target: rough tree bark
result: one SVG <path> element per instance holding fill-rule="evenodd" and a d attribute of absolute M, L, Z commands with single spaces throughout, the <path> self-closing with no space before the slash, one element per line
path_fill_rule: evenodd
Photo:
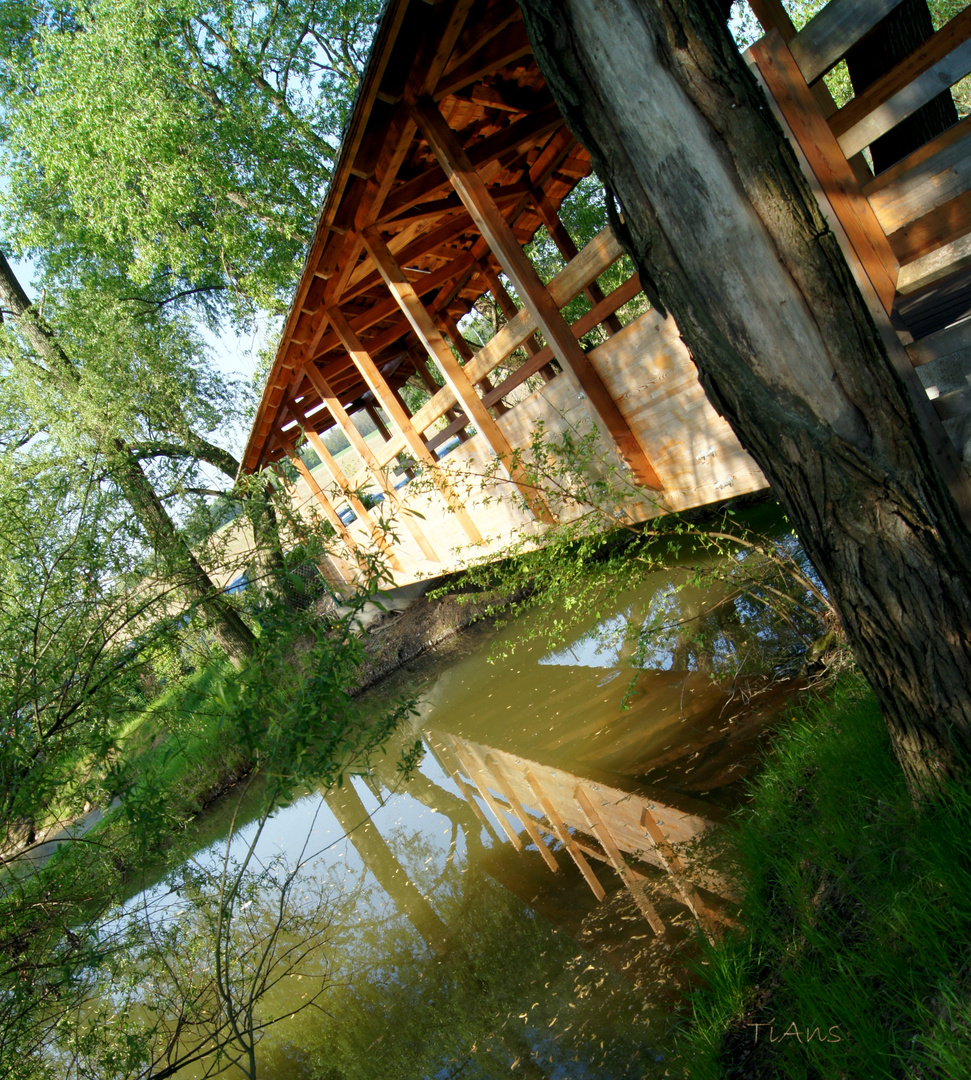
<path fill-rule="evenodd" d="M 239 615 L 224 599 L 179 533 L 135 454 L 119 438 L 99 432 L 89 432 L 105 453 L 111 474 L 144 530 L 147 541 L 188 602 L 202 611 L 213 634 L 231 662 L 239 669 L 254 654 L 255 636 Z M 5 310 L 13 315 L 21 332 L 43 364 L 50 378 L 72 393 L 79 391 L 81 380 L 78 370 L 59 345 L 52 331 L 37 314 L 5 258 L 0 253 L 0 302 Z"/>
<path fill-rule="evenodd" d="M 700 0 L 520 0 L 538 61 L 571 128 L 593 155 L 595 166 L 623 212 L 625 240 L 640 271 L 675 318 L 709 397 L 765 472 L 830 592 L 862 670 L 878 696 L 901 765 L 915 793 L 944 774 L 967 774 L 971 746 L 971 538 L 922 433 L 915 399 L 893 367 L 848 267 L 769 108 L 712 4 Z"/>

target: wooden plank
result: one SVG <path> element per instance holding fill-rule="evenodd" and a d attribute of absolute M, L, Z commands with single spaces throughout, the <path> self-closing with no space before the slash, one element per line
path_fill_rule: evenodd
<path fill-rule="evenodd" d="M 935 411 L 942 421 L 956 419 L 967 415 L 971 410 L 971 386 L 966 386 L 952 391 L 933 399 L 932 403 Z"/>
<path fill-rule="evenodd" d="M 485 760 L 500 790 L 514 815 L 523 825 L 544 860 L 553 872 L 558 872 L 559 866 L 554 856 L 537 830 L 536 824 L 520 803 L 506 779 L 499 764 L 491 754 Z"/>
<path fill-rule="evenodd" d="M 901 0 L 832 0 L 791 40 L 790 49 L 807 83 L 811 83 L 831 69 L 858 41 L 900 4 Z"/>
<path fill-rule="evenodd" d="M 971 117 L 967 117 L 863 186 L 863 190 L 884 230 L 889 235 L 930 210 L 971 188 Z"/>
<path fill-rule="evenodd" d="M 591 830 L 603 848 L 611 864 L 631 893 L 637 905 L 657 935 L 662 935 L 665 931 L 665 926 L 654 906 L 646 895 L 641 878 L 632 872 L 608 829 L 602 820 L 596 808 L 582 786 L 578 784 L 573 795 Z"/>
<path fill-rule="evenodd" d="M 532 53 L 532 48 L 523 25 L 520 21 L 508 27 L 506 31 L 492 39 L 482 48 L 455 68 L 442 76 L 433 92 L 436 99 L 440 100 L 470 84 L 480 81 L 482 77 Z"/>
<path fill-rule="evenodd" d="M 572 237 L 560 219 L 550 200 L 542 190 L 533 192 L 534 202 L 538 213 L 548 233 L 562 256 L 568 264 L 579 255 L 579 251 Z M 595 280 L 583 289 L 593 307 L 604 301 L 604 294 Z M 616 333 L 621 329 L 621 325 L 612 313 L 603 320 L 605 329 L 608 334 Z"/>
<path fill-rule="evenodd" d="M 897 283 L 898 263 L 870 204 L 863 195 L 856 179 L 829 126 L 818 110 L 803 76 L 778 32 L 772 31 L 750 49 L 767 88 L 791 130 L 793 137 L 830 203 L 884 309 L 889 313 L 892 309 Z"/>
<path fill-rule="evenodd" d="M 517 851 L 523 851 L 522 842 L 518 834 L 513 828 L 492 794 L 480 778 L 480 770 L 465 748 L 456 741 L 451 743 L 451 748 L 465 772 L 493 814 L 509 840 Z"/>
<path fill-rule="evenodd" d="M 971 348 L 971 318 L 930 335 L 907 346 L 907 352 L 915 367 L 953 354 L 959 351 Z"/>
<path fill-rule="evenodd" d="M 303 412 L 294 402 L 288 402 L 288 409 L 301 425 L 307 438 L 319 456 L 324 467 L 330 475 L 333 481 L 341 490 L 356 515 L 368 529 L 377 546 L 395 572 L 403 572 L 403 566 L 389 545 L 384 531 L 374 520 L 370 513 L 360 500 L 345 474 L 331 454 L 317 432 L 312 426 Z"/>
<path fill-rule="evenodd" d="M 907 295 L 945 277 L 958 270 L 971 265 L 971 237 L 965 235 L 902 267 L 898 278 L 897 289 L 900 294 Z"/>
<path fill-rule="evenodd" d="M 888 238 L 902 267 L 971 232 L 971 191 L 966 191 L 893 233 Z"/>
<path fill-rule="evenodd" d="M 485 239 L 560 362 L 572 371 L 588 400 L 608 439 L 616 445 L 638 484 L 659 491 L 661 482 L 642 447 L 571 332 L 559 309 L 557 300 L 541 281 L 505 219 L 491 198 L 456 137 L 433 102 L 426 99 L 416 106 L 415 117 L 422 132 Z"/>
<path fill-rule="evenodd" d="M 554 836 L 565 848 L 599 902 L 602 901 L 607 894 L 580 848 L 550 801 L 539 780 L 531 769 L 526 769 L 525 778 L 537 800 L 540 808 L 549 823 Z"/>
<path fill-rule="evenodd" d="M 396 513 L 400 515 L 405 526 L 420 548 L 425 558 L 440 563 L 440 558 L 420 527 L 414 516 L 404 505 L 398 492 L 371 450 L 325 378 L 313 364 L 307 364 L 303 370 L 311 383 L 355 450 L 367 466 L 372 476 L 381 487 Z"/>
<path fill-rule="evenodd" d="M 905 59 L 851 100 L 830 119 L 830 126 L 847 158 L 858 152 L 971 71 L 971 8 L 966 8 Z"/>
<path fill-rule="evenodd" d="M 749 0 L 749 4 L 765 33 L 777 28 L 785 42 L 790 42 L 797 32 L 788 13 L 780 0 Z"/>
<path fill-rule="evenodd" d="M 455 358 L 415 290 L 376 229 L 367 229 L 363 234 L 365 244 L 388 288 L 441 373 L 455 398 L 501 462 L 533 513 L 540 520 L 552 525 L 554 519 L 532 482 L 514 456 L 512 448 L 490 414 L 466 373 Z"/>
<path fill-rule="evenodd" d="M 398 430 L 410 452 L 431 470 L 430 475 L 468 538 L 475 544 L 482 540 L 481 533 L 464 507 L 461 500 L 438 465 L 438 461 L 428 449 L 400 402 L 384 379 L 369 353 L 365 349 L 339 309 L 334 308 L 327 312 L 332 325 L 375 397 Z"/>

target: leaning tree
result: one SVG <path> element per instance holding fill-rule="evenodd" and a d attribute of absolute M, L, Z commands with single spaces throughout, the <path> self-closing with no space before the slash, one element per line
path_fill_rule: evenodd
<path fill-rule="evenodd" d="M 857 659 L 880 701 L 899 761 L 915 791 L 940 776 L 967 773 L 971 745 L 971 537 L 918 421 L 916 400 L 894 367 L 837 243 L 759 87 L 741 59 L 716 6 L 701 0 L 520 0 L 537 59 L 570 126 L 588 149 L 623 219 L 622 233 L 641 274 L 676 320 L 708 395 L 766 474 L 834 599 Z"/>

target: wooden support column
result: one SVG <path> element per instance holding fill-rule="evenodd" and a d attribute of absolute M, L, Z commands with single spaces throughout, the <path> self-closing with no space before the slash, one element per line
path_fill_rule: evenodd
<path fill-rule="evenodd" d="M 490 756 L 485 760 L 499 788 L 516 818 L 521 822 L 530 838 L 536 846 L 541 856 L 553 872 L 558 872 L 559 866 L 554 855 L 550 851 L 531 817 L 522 806 L 502 772 L 501 767 L 497 761 Z"/>
<path fill-rule="evenodd" d="M 489 265 L 484 258 L 479 264 L 481 270 L 488 283 L 495 300 L 507 321 L 514 319 L 517 315 L 519 310 L 508 292 L 503 285 L 498 275 Z M 543 351 L 534 334 L 530 334 L 522 344 L 531 358 L 537 356 Z M 556 377 L 556 373 L 551 364 L 546 364 L 541 370 L 545 381 L 549 382 Z"/>
<path fill-rule="evenodd" d="M 385 472 L 327 381 L 313 363 L 309 363 L 303 368 L 307 378 L 343 431 L 348 440 L 367 466 L 371 474 L 385 493 L 396 513 L 400 514 L 403 523 L 418 544 L 425 558 L 437 562 L 441 561 L 414 517 L 403 505 L 401 498 Z"/>
<path fill-rule="evenodd" d="M 480 770 L 461 746 L 456 743 L 453 747 L 454 752 L 460 764 L 491 811 L 509 840 L 517 851 L 523 851 L 523 846 L 520 837 L 512 827 L 493 796 L 486 786 L 480 779 L 479 774 Z"/>
<path fill-rule="evenodd" d="M 412 353 L 408 353 L 416 370 L 426 389 L 432 398 L 441 389 L 431 375 L 423 358 Z M 467 425 L 468 419 L 457 406 L 451 406 L 442 414 L 450 420 L 457 422 L 460 418 L 465 420 Z M 465 442 L 469 438 L 463 427 L 462 431 L 458 432 L 460 442 Z"/>
<path fill-rule="evenodd" d="M 541 810 L 545 815 L 555 836 L 568 852 L 598 901 L 602 901 L 605 897 L 606 893 L 586 858 L 574 840 L 565 824 L 559 816 L 537 778 L 528 768 L 525 773 L 526 780 L 537 799 Z"/>
<path fill-rule="evenodd" d="M 403 572 L 403 567 L 391 548 L 383 530 L 374 520 L 369 511 L 360 500 L 345 474 L 331 454 L 317 432 L 310 424 L 302 410 L 295 403 L 289 402 L 287 406 L 291 414 L 297 419 L 335 484 L 341 489 L 358 518 L 366 525 L 379 549 L 388 561 L 389 565 L 397 572 Z"/>
<path fill-rule="evenodd" d="M 339 309 L 335 307 L 328 311 L 331 324 L 351 358 L 413 455 L 431 470 L 430 475 L 468 538 L 474 543 L 482 541 L 482 535 L 449 482 L 433 454 L 428 450 L 404 409 L 381 374 L 377 366 Z"/>
<path fill-rule="evenodd" d="M 567 263 L 578 255 L 579 251 L 572 237 L 563 224 L 547 195 L 541 190 L 534 190 L 533 194 L 536 208 L 551 238 Z M 594 307 L 605 299 L 604 294 L 595 280 L 583 290 Z M 620 331 L 622 326 L 617 315 L 612 313 L 602 320 L 608 336 Z"/>
<path fill-rule="evenodd" d="M 490 248 L 502 266 L 559 361 L 572 372 L 587 396 L 594 414 L 618 448 L 639 484 L 659 491 L 663 485 L 627 422 L 567 324 L 555 302 L 542 282 L 455 135 L 431 99 L 421 99 L 414 111 L 416 122 Z"/>
<path fill-rule="evenodd" d="M 468 417 L 500 460 L 536 517 L 547 524 L 555 522 L 553 517 L 520 465 L 515 461 L 512 448 L 451 351 L 406 275 L 393 256 L 377 229 L 371 228 L 363 232 L 365 246 L 390 291 Z"/>
<path fill-rule="evenodd" d="M 340 595 L 344 586 L 348 583 L 335 564 L 325 554 L 323 560 L 315 564 L 326 581 L 333 587 L 335 594 Z M 282 461 L 271 463 L 268 468 L 274 478 L 268 487 L 275 488 L 289 500 L 292 506 L 295 502 L 295 493 L 293 487 L 282 473 L 281 467 Z"/>
<path fill-rule="evenodd" d="M 365 411 L 374 424 L 382 438 L 386 442 L 390 440 L 392 436 L 386 425 L 384 423 L 377 409 L 374 405 L 365 405 Z"/>
<path fill-rule="evenodd" d="M 712 914 L 707 907 L 687 877 L 686 868 L 674 850 L 653 813 L 648 807 L 644 807 L 642 814 L 642 824 L 653 842 L 657 856 L 665 870 L 669 873 L 686 905 L 711 939 L 712 933 Z"/>
<path fill-rule="evenodd" d="M 490 837 L 500 844 L 501 839 L 479 805 L 469 785 L 463 780 L 455 763 L 450 760 L 451 756 L 445 744 L 437 740 L 427 732 L 424 732 L 426 741 L 433 750 L 442 767 L 455 784 Z"/>
<path fill-rule="evenodd" d="M 642 876 L 634 873 L 628 865 L 605 823 L 601 819 L 594 805 L 582 786 L 578 785 L 575 791 L 575 798 L 591 829 L 604 850 L 611 864 L 622 879 L 642 912 L 657 935 L 665 933 L 665 926 L 654 906 L 646 895 Z"/>
<path fill-rule="evenodd" d="M 309 469 L 299 456 L 293 443 L 281 433 L 277 433 L 277 440 L 291 462 L 305 480 L 312 494 L 323 509 L 326 517 L 337 533 L 341 537 L 356 561 L 360 562 L 358 550 L 354 541 L 333 505 L 321 488 Z"/>
<path fill-rule="evenodd" d="M 462 359 L 467 363 L 473 359 L 476 354 L 459 329 L 456 322 L 444 309 L 438 316 L 442 325 Z M 488 377 L 484 377 L 474 384 L 485 396 L 495 388 Z M 498 416 L 504 413 L 509 409 L 501 400 L 497 400 L 493 406 Z"/>

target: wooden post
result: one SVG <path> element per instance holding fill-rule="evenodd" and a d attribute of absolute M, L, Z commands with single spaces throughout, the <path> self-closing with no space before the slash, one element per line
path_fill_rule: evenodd
<path fill-rule="evenodd" d="M 485 760 L 498 786 L 516 818 L 521 822 L 544 860 L 553 872 L 558 872 L 559 866 L 554 856 L 550 851 L 529 814 L 523 808 L 503 774 L 500 766 L 496 760 L 490 756 Z"/>
<path fill-rule="evenodd" d="M 653 842 L 657 856 L 665 870 L 669 873 L 685 903 L 710 938 L 712 934 L 711 928 L 712 914 L 704 903 L 687 877 L 686 868 L 674 850 L 649 807 L 645 806 L 642 812 L 642 824 Z"/>
<path fill-rule="evenodd" d="M 553 299 L 524 253 L 515 236 L 460 144 L 433 101 L 424 98 L 415 108 L 414 116 L 423 134 L 486 241 L 531 313 L 551 348 L 565 369 L 571 370 L 589 399 L 594 414 L 604 426 L 611 440 L 615 443 L 639 484 L 659 491 L 663 485 L 627 422 L 577 341 Z"/>
<path fill-rule="evenodd" d="M 447 384 L 469 418 L 500 460 L 536 517 L 548 524 L 554 523 L 554 518 L 514 457 L 512 448 L 458 363 L 406 275 L 398 264 L 377 229 L 370 228 L 363 231 L 364 244 L 389 290 L 443 376 Z"/>
<path fill-rule="evenodd" d="M 578 255 L 579 251 L 572 237 L 560 219 L 547 195 L 541 190 L 534 190 L 534 203 L 542 221 L 554 243 L 567 263 Z M 605 299 L 604 295 L 597 282 L 594 281 L 583 290 L 594 307 Z M 602 322 L 609 336 L 620 331 L 622 326 L 616 314 L 609 314 Z"/>
<path fill-rule="evenodd" d="M 484 783 L 480 781 L 478 774 L 479 770 L 464 749 L 456 742 L 453 747 L 453 751 L 475 787 L 493 814 L 509 840 L 517 851 L 522 851 L 523 847 L 521 839 L 512 827 L 493 796 Z"/>
<path fill-rule="evenodd" d="M 333 505 L 321 488 L 306 465 L 299 456 L 292 442 L 284 436 L 281 432 L 277 432 L 277 439 L 287 456 L 307 483 L 312 494 L 323 509 L 328 520 L 335 530 L 341 537 L 356 561 L 360 562 L 358 549 L 354 541 Z"/>
<path fill-rule="evenodd" d="M 405 525 L 427 559 L 437 562 L 441 561 L 412 514 L 408 512 L 393 485 L 342 405 L 337 395 L 312 362 L 303 367 L 306 376 L 354 448 L 368 467 L 372 476 L 382 488 L 396 512 L 400 514 Z"/>
<path fill-rule="evenodd" d="M 665 927 L 653 904 L 646 896 L 641 875 L 636 875 L 627 864 L 623 856 L 606 825 L 601 819 L 591 800 L 579 784 L 574 792 L 576 800 L 593 833 L 603 848 L 609 860 L 631 893 L 640 910 L 656 933 L 661 936 L 665 931 Z"/>
<path fill-rule="evenodd" d="M 331 454 L 317 432 L 310 424 L 302 410 L 294 402 L 288 402 L 287 406 L 290 412 L 301 425 L 306 435 L 335 483 L 342 491 L 358 518 L 366 525 L 379 549 L 388 560 L 391 567 L 398 572 L 403 572 L 403 567 L 391 548 L 383 531 L 360 500 L 345 474 Z"/>
<path fill-rule="evenodd" d="M 518 314 L 518 310 L 514 301 L 503 285 L 499 277 L 488 264 L 487 260 L 483 259 L 479 264 L 481 270 L 488 283 L 496 303 L 498 304 L 508 322 Z M 543 351 L 536 339 L 534 334 L 530 334 L 522 343 L 530 357 L 534 357 Z M 556 373 L 551 364 L 546 363 L 541 370 L 544 380 L 549 382 L 556 377 Z"/>
<path fill-rule="evenodd" d="M 525 773 L 526 781 L 538 800 L 540 808 L 545 815 L 555 836 L 568 852 L 598 901 L 602 901 L 605 897 L 606 893 L 593 870 L 571 835 L 565 824 L 559 816 L 538 779 L 528 768 Z"/>
<path fill-rule="evenodd" d="M 429 733 L 424 732 L 426 741 L 435 753 L 442 767 L 456 785 L 491 838 L 498 842 L 502 841 L 477 802 L 471 788 L 462 778 L 457 768 L 449 759 L 449 752 L 445 744 L 437 740 Z"/>
<path fill-rule="evenodd" d="M 474 358 L 475 353 L 468 341 L 464 338 L 455 321 L 445 309 L 438 316 L 446 332 L 462 358 L 467 363 Z M 484 377 L 475 383 L 485 396 L 488 392 L 495 388 L 488 377 Z M 497 400 L 493 406 L 498 416 L 509 410 L 501 400 Z"/>
<path fill-rule="evenodd" d="M 376 406 L 368 404 L 364 406 L 367 414 L 374 424 L 385 443 L 391 439 L 391 433 L 381 418 Z"/>
<path fill-rule="evenodd" d="M 482 535 L 439 466 L 436 458 L 427 448 L 375 363 L 339 309 L 334 307 L 328 313 L 331 324 L 351 358 L 413 455 L 430 469 L 433 480 L 469 539 L 474 543 L 482 541 Z"/>

